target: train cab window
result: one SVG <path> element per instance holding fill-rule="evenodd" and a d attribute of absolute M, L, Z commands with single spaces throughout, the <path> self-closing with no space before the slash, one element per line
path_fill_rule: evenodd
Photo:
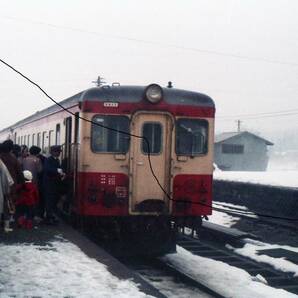
<path fill-rule="evenodd" d="M 142 136 L 146 138 L 148 140 L 150 147 L 150 153 L 153 154 L 157 154 L 161 153 L 162 141 L 162 127 L 160 123 L 156 122 L 147 122 L 149 123 L 144 123 L 142 131 Z M 148 154 L 149 149 L 146 141 L 143 138 L 142 145 L 142 150 L 144 154 Z"/>
<path fill-rule="evenodd" d="M 93 152 L 114 153 L 128 153 L 129 143 L 130 139 L 128 135 L 124 135 L 124 134 L 101 127 L 95 124 L 92 124 L 91 133 L 92 137 L 91 138 L 91 147 Z M 94 116 L 93 121 L 101 125 L 112 128 L 116 130 L 120 130 L 129 133 L 129 118 L 125 116 Z"/>
<path fill-rule="evenodd" d="M 183 118 L 179 118 L 176 123 L 176 154 L 179 155 L 193 156 L 202 154 L 206 154 L 208 149 L 208 123 L 206 120 Z"/>

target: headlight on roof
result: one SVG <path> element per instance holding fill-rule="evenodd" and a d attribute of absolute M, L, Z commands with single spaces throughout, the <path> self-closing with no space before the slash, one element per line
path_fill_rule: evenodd
<path fill-rule="evenodd" d="M 145 96 L 148 101 L 152 103 L 157 103 L 162 99 L 163 95 L 163 91 L 161 87 L 157 84 L 150 84 L 145 90 Z"/>

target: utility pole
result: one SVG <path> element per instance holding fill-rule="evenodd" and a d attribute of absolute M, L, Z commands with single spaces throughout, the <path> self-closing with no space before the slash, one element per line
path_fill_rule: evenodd
<path fill-rule="evenodd" d="M 242 121 L 240 120 L 235 121 L 237 122 L 237 132 L 240 132 L 241 130 L 241 125 Z"/>
<path fill-rule="evenodd" d="M 96 81 L 92 81 L 92 83 L 95 83 L 97 87 L 99 87 L 106 83 L 107 82 L 105 82 L 103 77 L 98 76 L 97 80 Z"/>

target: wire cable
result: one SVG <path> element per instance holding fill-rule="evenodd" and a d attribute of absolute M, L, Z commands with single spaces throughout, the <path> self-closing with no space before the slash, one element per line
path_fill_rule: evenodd
<path fill-rule="evenodd" d="M 262 57 L 254 57 L 238 54 L 218 51 L 212 50 L 203 49 L 192 47 L 183 46 L 175 44 L 170 44 L 162 42 L 155 41 L 129 37 L 127 36 L 122 36 L 102 33 L 97 31 L 93 31 L 80 28 L 76 28 L 68 26 L 59 25 L 26 19 L 22 19 L 8 16 L 0 16 L 0 18 L 22 22 L 24 22 L 46 26 L 58 29 L 62 29 L 71 31 L 75 32 L 86 33 L 99 36 L 103 38 L 107 38 L 111 39 L 122 40 L 138 43 L 147 44 L 154 46 L 164 47 L 187 51 L 196 52 L 205 54 L 210 55 L 221 56 L 250 61 L 259 61 L 265 63 L 273 64 L 284 65 L 295 67 L 297 67 L 298 63 L 294 62 L 289 62 L 270 59 Z"/>
<path fill-rule="evenodd" d="M 119 133 L 140 139 L 144 140 L 147 146 L 148 150 L 147 156 L 150 170 L 155 180 L 163 192 L 169 200 L 174 202 L 194 205 L 199 205 L 210 208 L 216 210 L 224 210 L 217 207 L 212 207 L 212 205 L 209 205 L 202 202 L 196 202 L 184 200 L 176 200 L 172 198 L 168 192 L 164 189 L 154 171 L 151 160 L 151 155 L 150 142 L 146 137 L 133 134 L 106 126 L 85 118 L 81 116 L 77 115 L 65 107 L 55 100 L 42 88 L 36 83 L 22 73 L 6 62 L 0 58 L 0 62 L 2 63 L 15 72 L 21 76 L 35 86 L 47 97 L 58 106 L 63 110 L 77 118 L 103 128 Z M 263 214 L 256 213 L 254 214 L 260 217 L 270 217 L 270 218 L 286 220 L 291 221 L 298 221 L 298 219 L 294 218 L 288 218 Z M 243 213 L 239 211 L 233 212 L 237 215 L 238 214 Z"/>

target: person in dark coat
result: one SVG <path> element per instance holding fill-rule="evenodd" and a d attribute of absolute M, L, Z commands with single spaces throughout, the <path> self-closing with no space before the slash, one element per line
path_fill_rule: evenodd
<path fill-rule="evenodd" d="M 11 203 L 13 204 L 16 202 L 17 198 L 17 194 L 16 189 L 19 184 L 23 184 L 25 182 L 21 168 L 21 166 L 17 159 L 13 154 L 12 152 L 13 148 L 13 143 L 11 140 L 7 140 L 2 143 L 2 145 L 0 149 L 0 157 L 3 162 L 7 168 L 12 178 L 14 183 L 11 188 Z"/>
<path fill-rule="evenodd" d="M 39 173 L 38 174 L 38 182 L 39 198 L 38 213 L 38 217 L 41 219 L 43 219 L 45 215 L 45 200 L 43 192 L 44 192 L 43 186 L 43 182 L 44 170 L 43 170 L 46 158 L 41 152 L 41 148 L 39 147 L 37 147 L 39 152 L 37 155 L 41 163 L 42 167 L 42 171 Z"/>
<path fill-rule="evenodd" d="M 58 221 L 55 216 L 55 212 L 57 208 L 57 204 L 59 200 L 60 196 L 60 189 L 61 183 L 64 178 L 65 174 L 63 172 L 61 168 L 59 157 L 61 152 L 61 146 L 51 146 L 50 151 L 50 156 L 45 161 L 44 165 L 43 188 L 43 193 L 45 197 L 46 209 L 46 223 L 50 224 L 54 224 Z"/>
<path fill-rule="evenodd" d="M 14 144 L 13 147 L 12 152 L 14 156 L 18 159 L 21 155 L 21 146 L 17 145 L 19 144 Z"/>
<path fill-rule="evenodd" d="M 21 166 L 14 154 L 12 153 L 13 147 L 13 143 L 11 140 L 7 140 L 2 143 L 1 149 L 0 156 L 3 162 L 6 166 L 10 174 L 14 181 L 15 185 L 24 183 L 24 179 L 22 171 Z"/>

